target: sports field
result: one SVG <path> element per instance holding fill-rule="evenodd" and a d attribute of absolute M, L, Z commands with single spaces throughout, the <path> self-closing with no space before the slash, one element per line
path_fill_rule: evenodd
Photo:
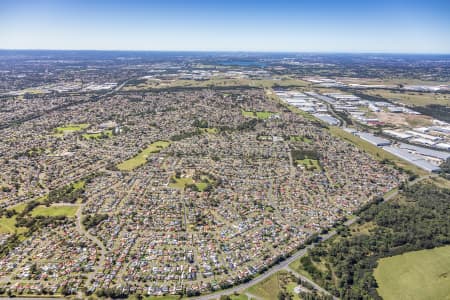
<path fill-rule="evenodd" d="M 431 299 L 442 299 L 440 300 L 450 299 L 450 245 L 429 250 L 415 251 L 379 260 L 378 265 L 374 272 L 375 277 L 379 286 L 377 290 L 381 297 L 386 300 L 394 299 L 398 300 L 405 299 L 416 299 L 420 300 Z"/>

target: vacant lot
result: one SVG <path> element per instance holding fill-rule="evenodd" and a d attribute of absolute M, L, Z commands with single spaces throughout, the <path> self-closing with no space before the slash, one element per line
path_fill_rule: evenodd
<path fill-rule="evenodd" d="M 164 141 L 159 141 L 155 142 L 150 145 L 145 149 L 132 158 L 129 159 L 117 165 L 117 168 L 122 171 L 130 171 L 146 163 L 148 157 L 153 153 L 157 153 L 166 148 L 170 145 L 170 142 Z"/>
<path fill-rule="evenodd" d="M 401 113 L 395 113 L 380 112 L 376 113 L 372 113 L 374 117 L 378 118 L 381 121 L 387 124 L 401 127 L 405 126 L 409 128 L 409 127 L 428 126 L 432 126 L 432 118 L 428 116 L 422 115 L 412 115 Z"/>
<path fill-rule="evenodd" d="M 378 267 L 373 271 L 379 287 L 377 291 L 385 300 L 394 299 L 450 299 L 450 246 L 436 248 L 431 250 L 425 250 L 406 253 L 402 255 L 380 259 Z"/>

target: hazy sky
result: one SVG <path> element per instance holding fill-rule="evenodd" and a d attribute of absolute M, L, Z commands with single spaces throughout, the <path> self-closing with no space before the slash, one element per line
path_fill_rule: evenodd
<path fill-rule="evenodd" d="M 100 49 L 135 50 L 192 50 L 279 51 L 366 52 L 450 53 L 450 0 L 427 0 L 423 1 L 407 0 L 281 0 L 273 1 L 255 0 L 248 1 L 242 0 L 206 1 L 194 0 L 174 1 L 170 0 L 152 1 L 125 0 L 121 1 L 70 0 L 0 0 L 0 49 Z"/>

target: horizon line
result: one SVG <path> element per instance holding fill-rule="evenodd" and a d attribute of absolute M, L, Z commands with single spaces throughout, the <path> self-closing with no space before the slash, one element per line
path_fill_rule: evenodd
<path fill-rule="evenodd" d="M 381 51 L 375 51 L 371 50 L 363 51 L 338 51 L 316 50 L 306 50 L 302 51 L 286 50 L 190 50 L 152 49 L 104 49 L 62 49 L 40 48 L 0 48 L 0 51 L 73 51 L 85 51 L 108 52 L 184 52 L 189 53 L 189 52 L 218 53 L 264 53 L 277 54 L 275 53 L 286 54 L 385 54 L 408 55 L 450 55 L 450 52 L 425 52 Z"/>

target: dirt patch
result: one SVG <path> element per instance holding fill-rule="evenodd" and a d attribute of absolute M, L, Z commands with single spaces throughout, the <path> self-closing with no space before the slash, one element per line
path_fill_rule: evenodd
<path fill-rule="evenodd" d="M 398 113 L 379 112 L 375 113 L 377 118 L 381 121 L 388 125 L 402 126 L 415 127 L 428 126 L 432 125 L 432 118 L 428 116 L 420 115 L 412 115 L 408 114 Z"/>

